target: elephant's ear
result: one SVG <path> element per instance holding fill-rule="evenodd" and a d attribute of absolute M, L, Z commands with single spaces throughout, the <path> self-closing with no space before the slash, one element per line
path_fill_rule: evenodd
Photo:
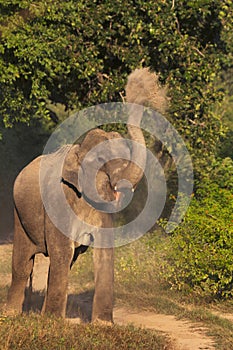
<path fill-rule="evenodd" d="M 72 145 L 66 156 L 63 167 L 62 174 L 62 178 L 66 181 L 70 183 L 78 189 L 82 190 L 78 188 L 78 173 L 80 168 L 79 161 L 79 153 L 80 145 Z"/>

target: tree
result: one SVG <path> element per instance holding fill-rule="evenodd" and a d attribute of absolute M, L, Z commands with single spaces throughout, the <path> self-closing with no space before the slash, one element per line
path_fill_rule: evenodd
<path fill-rule="evenodd" d="M 147 2 L 140 0 L 84 1 L 30 0 L 0 0 L 0 11 L 2 15 L 0 23 L 0 111 L 5 126 L 11 126 L 20 120 L 29 123 L 35 118 L 49 125 L 59 123 L 59 118 L 54 107 L 59 102 L 65 110 L 76 109 L 99 103 L 120 100 L 119 92 L 122 92 L 127 74 L 134 68 L 141 65 L 150 66 L 160 73 L 161 83 L 169 84 L 171 96 L 170 118 L 184 138 L 201 173 L 203 153 L 210 159 L 216 150 L 222 130 L 221 120 L 212 107 L 223 97 L 216 85 L 216 80 L 222 67 L 229 67 L 232 63 L 232 20 L 233 4 L 232 0 L 217 1 L 207 0 L 188 1 L 182 0 Z"/>

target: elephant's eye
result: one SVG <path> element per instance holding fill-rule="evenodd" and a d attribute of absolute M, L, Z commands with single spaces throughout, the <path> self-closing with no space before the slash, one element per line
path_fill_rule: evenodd
<path fill-rule="evenodd" d="M 103 157 L 99 156 L 98 155 L 98 159 L 97 157 L 99 163 L 105 164 L 103 163 L 105 163 L 105 159 Z"/>

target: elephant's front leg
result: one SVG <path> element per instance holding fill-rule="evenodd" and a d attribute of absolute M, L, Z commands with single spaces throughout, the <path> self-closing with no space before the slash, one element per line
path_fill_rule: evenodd
<path fill-rule="evenodd" d="M 56 250 L 56 254 L 51 254 L 50 259 L 50 266 L 49 270 L 48 283 L 47 294 L 45 298 L 45 304 L 43 307 L 44 313 L 54 314 L 60 317 L 65 317 L 67 298 L 68 278 L 70 267 L 74 251 L 71 247 L 69 249 L 65 249 L 65 252 L 61 250 L 60 253 Z"/>
<path fill-rule="evenodd" d="M 93 259 L 94 257 L 94 263 L 95 285 L 95 291 L 93 303 L 92 317 L 92 321 L 102 321 L 113 322 L 113 295 L 114 273 L 114 252 L 113 248 L 94 248 Z"/>

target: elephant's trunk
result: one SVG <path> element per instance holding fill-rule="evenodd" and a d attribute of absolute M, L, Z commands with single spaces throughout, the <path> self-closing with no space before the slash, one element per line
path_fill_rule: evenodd
<path fill-rule="evenodd" d="M 146 160 L 146 146 L 144 136 L 140 127 L 140 123 L 142 118 L 143 112 L 143 107 L 136 104 L 131 104 L 133 105 L 129 105 L 129 115 L 128 122 L 127 126 L 129 135 L 132 141 L 134 141 L 132 144 L 131 157 L 131 161 L 126 168 L 122 174 L 122 178 L 129 180 L 131 183 L 134 189 L 143 176 Z M 140 166 L 136 165 L 140 163 Z"/>
<path fill-rule="evenodd" d="M 159 112 L 163 112 L 166 107 L 166 88 L 161 88 L 158 83 L 158 76 L 154 73 L 150 72 L 148 68 L 144 68 L 142 69 L 137 69 L 129 75 L 126 87 L 126 99 L 128 103 L 129 112 L 129 116 L 127 124 L 129 135 L 134 142 L 132 148 L 131 160 L 132 160 L 122 174 L 122 178 L 129 180 L 134 188 L 142 178 L 146 161 L 146 146 L 144 137 L 140 125 L 143 114 L 143 106 L 150 106 Z M 140 167 L 136 164 L 140 164 Z"/>

